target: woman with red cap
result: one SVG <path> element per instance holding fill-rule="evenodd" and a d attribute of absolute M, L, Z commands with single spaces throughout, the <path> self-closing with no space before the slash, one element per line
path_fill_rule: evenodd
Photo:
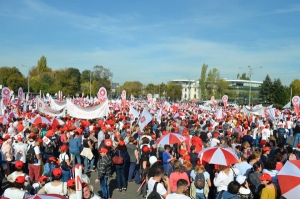
<path fill-rule="evenodd" d="M 24 176 L 18 176 L 15 180 L 12 188 L 8 188 L 4 191 L 3 196 L 11 199 L 23 199 L 30 196 L 30 194 L 26 191 L 25 190 L 24 183 L 27 182 L 27 181 Z"/>
<path fill-rule="evenodd" d="M 276 186 L 272 183 L 272 178 L 268 173 L 264 173 L 258 178 L 261 180 L 261 184 L 265 186 L 264 187 L 261 192 L 260 197 L 262 199 L 276 199 L 278 194 Z"/>
<path fill-rule="evenodd" d="M 67 153 L 66 153 L 68 149 L 69 148 L 65 145 L 64 145 L 60 147 L 61 154 L 60 152 L 59 158 L 60 166 L 62 170 L 62 176 L 61 181 L 63 182 L 67 182 L 70 178 L 71 177 L 70 170 L 70 159 Z"/>
<path fill-rule="evenodd" d="M 52 171 L 52 175 L 53 181 L 51 182 L 46 183 L 38 192 L 38 194 L 57 194 L 66 196 L 67 194 L 67 184 L 66 182 L 62 182 L 61 179 L 63 174 L 62 169 L 58 168 L 57 168 Z"/>
<path fill-rule="evenodd" d="M 117 156 L 121 156 L 123 159 L 123 163 L 118 165 L 116 165 L 116 169 L 117 183 L 118 188 L 120 192 L 128 190 L 127 189 L 127 181 L 125 177 L 125 167 L 127 163 L 129 160 L 129 156 L 127 150 L 127 148 L 124 141 L 122 140 L 120 140 L 118 144 L 117 149 L 114 155 Z"/>

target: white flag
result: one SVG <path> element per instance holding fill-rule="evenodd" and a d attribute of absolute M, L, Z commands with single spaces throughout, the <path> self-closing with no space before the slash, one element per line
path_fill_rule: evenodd
<path fill-rule="evenodd" d="M 156 119 L 160 125 L 161 122 L 162 112 L 162 110 L 161 108 L 158 112 L 157 110 Z"/>
<path fill-rule="evenodd" d="M 131 106 L 130 107 L 129 113 L 130 119 L 130 121 L 134 121 L 136 117 L 137 119 L 139 116 L 139 112 Z"/>
<path fill-rule="evenodd" d="M 139 119 L 139 126 L 142 130 L 152 119 L 152 116 L 148 111 L 147 109 L 144 109 Z"/>

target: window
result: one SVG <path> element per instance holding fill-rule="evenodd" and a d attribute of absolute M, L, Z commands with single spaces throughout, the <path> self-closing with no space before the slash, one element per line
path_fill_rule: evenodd
<path fill-rule="evenodd" d="M 186 87 L 185 89 L 185 93 L 187 91 Z"/>
<path fill-rule="evenodd" d="M 195 92 L 197 92 L 197 88 L 195 88 Z"/>

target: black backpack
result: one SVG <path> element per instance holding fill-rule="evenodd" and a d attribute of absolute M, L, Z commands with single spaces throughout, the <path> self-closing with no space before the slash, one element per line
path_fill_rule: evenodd
<path fill-rule="evenodd" d="M 69 167 L 66 162 L 65 159 L 66 154 L 65 154 L 63 159 L 60 165 L 61 169 L 65 171 L 69 171 Z"/>
<path fill-rule="evenodd" d="M 33 163 L 37 163 L 36 155 L 35 154 L 34 148 L 31 144 L 26 154 L 26 162 L 31 164 Z"/>
<path fill-rule="evenodd" d="M 195 179 L 194 183 L 196 188 L 201 190 L 204 189 L 205 183 L 205 177 L 203 173 L 198 173 L 195 178 Z"/>
<path fill-rule="evenodd" d="M 157 189 L 157 184 L 160 182 L 156 182 L 152 191 L 148 196 L 147 198 L 150 199 L 161 199 L 161 197 L 159 193 L 158 193 L 156 189 Z"/>
<path fill-rule="evenodd" d="M 51 142 L 49 144 L 45 144 L 45 147 L 44 152 L 48 154 L 52 154 L 53 152 L 53 146 Z"/>

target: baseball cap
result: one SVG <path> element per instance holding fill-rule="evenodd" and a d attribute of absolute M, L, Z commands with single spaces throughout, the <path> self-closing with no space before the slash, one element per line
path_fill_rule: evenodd
<path fill-rule="evenodd" d="M 240 175 L 239 174 L 236 178 L 236 181 L 241 185 L 245 182 L 246 178 L 246 176 Z"/>
<path fill-rule="evenodd" d="M 17 140 L 18 141 L 22 141 L 22 137 L 18 137 Z"/>
<path fill-rule="evenodd" d="M 125 146 L 125 142 L 121 140 L 122 141 L 119 141 L 118 145 L 121 146 Z"/>
<path fill-rule="evenodd" d="M 109 151 L 105 148 L 101 148 L 99 151 L 99 153 L 107 153 Z"/>
<path fill-rule="evenodd" d="M 67 181 L 67 187 L 71 187 L 75 186 L 75 179 L 71 179 Z"/>
<path fill-rule="evenodd" d="M 61 176 L 62 174 L 62 170 L 59 168 L 55 168 L 52 172 L 53 175 L 56 176 Z"/>
<path fill-rule="evenodd" d="M 24 176 L 18 176 L 17 178 L 16 176 L 15 182 L 22 184 L 26 182 L 28 182 L 25 178 Z"/>
<path fill-rule="evenodd" d="M 142 152 L 145 153 L 150 152 L 151 149 L 146 145 L 144 147 L 143 145 Z"/>
<path fill-rule="evenodd" d="M 270 148 L 268 147 L 264 147 L 262 150 L 263 152 L 268 151 L 270 151 Z"/>
<path fill-rule="evenodd" d="M 155 156 L 151 156 L 149 159 L 149 162 L 152 166 L 156 161 L 157 163 L 157 158 Z"/>
<path fill-rule="evenodd" d="M 15 168 L 16 168 L 18 169 L 23 168 L 24 164 L 22 161 L 19 160 L 15 162 Z"/>
<path fill-rule="evenodd" d="M 32 138 L 36 136 L 36 134 L 34 133 L 30 133 L 29 138 Z"/>
<path fill-rule="evenodd" d="M 263 181 L 265 180 L 270 181 L 272 180 L 272 178 L 268 173 L 264 173 L 258 178 Z"/>
<path fill-rule="evenodd" d="M 50 161 L 56 161 L 56 158 L 52 156 L 52 157 L 49 158 Z"/>
<path fill-rule="evenodd" d="M 46 176 L 41 176 L 39 179 L 40 182 L 45 181 L 46 181 L 50 178 Z"/>
<path fill-rule="evenodd" d="M 68 147 L 69 146 L 64 145 L 60 147 L 60 150 L 63 151 L 67 151 Z"/>
<path fill-rule="evenodd" d="M 191 160 L 191 157 L 188 155 L 184 155 L 183 158 L 184 160 L 189 161 Z"/>

